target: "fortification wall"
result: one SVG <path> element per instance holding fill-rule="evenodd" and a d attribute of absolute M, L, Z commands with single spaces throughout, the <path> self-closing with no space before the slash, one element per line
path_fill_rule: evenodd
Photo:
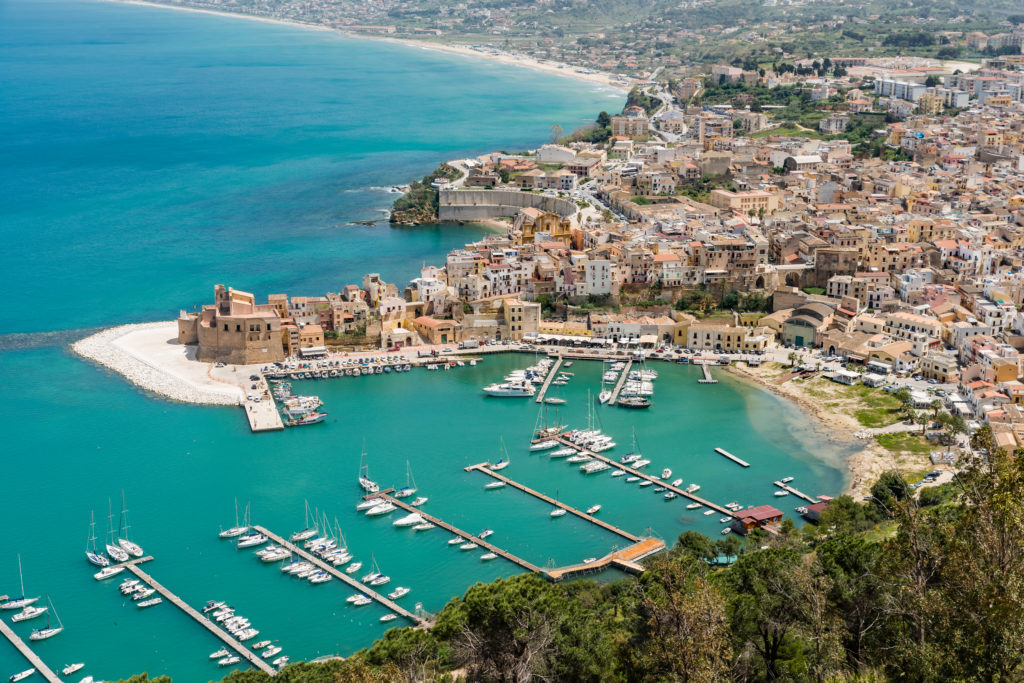
<path fill-rule="evenodd" d="M 528 192 L 497 190 L 440 190 L 439 195 L 439 220 L 468 221 L 502 217 L 512 217 L 522 208 L 535 208 L 542 211 L 555 213 L 563 217 L 573 217 L 577 211 L 577 206 L 571 201 L 556 197 Z"/>

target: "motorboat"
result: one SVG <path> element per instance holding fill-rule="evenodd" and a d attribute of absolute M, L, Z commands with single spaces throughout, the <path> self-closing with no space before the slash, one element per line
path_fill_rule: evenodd
<path fill-rule="evenodd" d="M 532 444 L 529 448 L 530 451 L 536 452 L 548 450 L 555 448 L 559 446 L 559 442 L 552 439 L 548 439 Z"/>
<path fill-rule="evenodd" d="M 502 481 L 495 481 L 485 485 L 484 488 L 490 490 L 498 489 L 506 486 L 506 482 Z"/>
<path fill-rule="evenodd" d="M 452 546 L 453 545 L 457 545 L 463 542 L 463 538 L 458 536 L 452 538 L 448 540 L 448 545 Z"/>
<path fill-rule="evenodd" d="M 80 662 L 67 665 L 62 669 L 62 673 L 64 676 L 68 676 L 80 670 L 85 667 L 85 663 Z"/>
<path fill-rule="evenodd" d="M 411 513 L 393 521 L 393 526 L 400 527 L 409 527 L 417 525 L 425 521 L 421 515 L 417 513 Z"/>
<path fill-rule="evenodd" d="M 36 668 L 31 668 L 9 676 L 11 677 L 8 679 L 13 683 L 24 680 L 29 677 L 36 673 Z"/>
<path fill-rule="evenodd" d="M 678 478 L 674 480 L 671 483 L 672 486 L 676 487 L 680 486 L 683 482 L 683 478 Z"/>
<path fill-rule="evenodd" d="M 638 485 L 640 487 L 646 487 L 651 486 L 653 482 L 649 480 L 643 480 L 645 481 L 641 481 Z"/>
<path fill-rule="evenodd" d="M 352 603 L 353 605 L 358 606 L 363 606 L 368 605 L 372 603 L 372 599 L 368 597 L 363 595 L 359 595 Z"/>
<path fill-rule="evenodd" d="M 272 644 L 272 640 L 264 640 L 256 643 L 252 646 L 252 650 L 259 650 L 264 648 Z"/>
<path fill-rule="evenodd" d="M 664 468 L 666 469 L 663 469 L 660 477 L 661 479 L 666 480 L 671 476 L 672 472 L 673 471 L 669 468 Z"/>
<path fill-rule="evenodd" d="M 387 514 L 394 511 L 396 507 L 392 502 L 383 502 L 367 510 L 366 514 L 369 516 L 378 516 Z"/>
<path fill-rule="evenodd" d="M 243 549 L 258 546 L 264 544 L 269 540 L 265 535 L 257 533 L 252 533 L 240 537 L 237 546 L 239 549 Z"/>
<path fill-rule="evenodd" d="M 391 613 L 385 615 L 381 616 L 379 621 L 385 623 L 396 620 L 398 615 Z"/>
<path fill-rule="evenodd" d="M 636 476 L 628 476 L 626 480 L 627 482 L 631 483 L 635 482 L 640 481 L 640 477 Z"/>
<path fill-rule="evenodd" d="M 710 509 L 704 512 L 705 517 L 706 516 L 710 516 L 714 514 L 716 510 Z"/>
<path fill-rule="evenodd" d="M 578 454 L 568 458 L 566 462 L 573 464 L 583 463 L 590 462 L 593 458 L 591 456 L 584 454 Z"/>
<path fill-rule="evenodd" d="M 691 494 L 697 492 L 701 488 L 699 484 L 691 483 L 685 490 L 686 492 Z"/>
<path fill-rule="evenodd" d="M 777 497 L 781 497 L 788 496 L 790 492 L 785 490 L 782 490 L 774 492 L 774 496 Z"/>
<path fill-rule="evenodd" d="M 677 494 L 674 492 L 669 492 L 665 493 L 663 497 L 666 500 L 672 500 L 676 498 Z"/>
<path fill-rule="evenodd" d="M 478 544 L 471 542 L 466 542 L 459 546 L 459 550 L 466 551 L 473 550 L 479 547 Z"/>
<path fill-rule="evenodd" d="M 388 594 L 389 599 L 396 600 L 408 594 L 412 589 L 405 587 L 397 587 L 395 590 Z"/>
<path fill-rule="evenodd" d="M 656 493 L 660 493 L 666 491 L 665 487 L 661 486 L 657 486 L 652 490 Z"/>
<path fill-rule="evenodd" d="M 497 553 L 489 552 L 484 554 L 479 558 L 483 561 L 487 561 L 492 560 L 497 558 Z"/>
<path fill-rule="evenodd" d="M 334 577 L 330 574 L 324 571 L 320 571 L 310 576 L 308 580 L 309 580 L 311 584 L 318 584 L 325 583 L 331 581 Z"/>
<path fill-rule="evenodd" d="M 218 666 L 223 667 L 232 665 L 237 663 L 241 661 L 239 657 L 235 655 L 231 655 L 221 659 L 217 662 Z"/>
<path fill-rule="evenodd" d="M 600 461 L 593 461 L 580 466 L 580 470 L 585 474 L 592 474 L 601 472 L 611 468 L 610 464 Z"/>
<path fill-rule="evenodd" d="M 651 461 L 646 459 L 641 459 L 636 461 L 632 465 L 632 469 L 640 469 L 649 465 Z"/>
<path fill-rule="evenodd" d="M 141 609 L 151 607 L 162 603 L 163 599 L 161 597 L 157 597 L 148 600 L 142 601 L 138 603 L 137 607 Z"/>
<path fill-rule="evenodd" d="M 155 594 L 155 590 L 151 588 L 145 588 L 145 589 L 135 592 L 132 597 L 132 600 L 137 602 L 145 599 Z"/>
<path fill-rule="evenodd" d="M 261 658 L 268 659 L 281 652 L 283 647 L 277 646 L 273 646 L 266 649 L 265 651 L 261 653 Z"/>
<path fill-rule="evenodd" d="M 731 527 L 725 527 L 721 532 L 722 535 L 725 535 L 731 533 L 732 530 Z"/>
<path fill-rule="evenodd" d="M 606 404 L 611 397 L 612 393 L 610 390 L 604 390 L 599 393 L 599 402 L 602 404 Z"/>
<path fill-rule="evenodd" d="M 349 596 L 346 600 L 347 602 L 352 603 L 356 602 L 360 597 L 363 597 L 362 594 L 353 594 Z"/>
<path fill-rule="evenodd" d="M 493 535 L 494 531 L 490 529 L 485 529 L 478 534 L 478 538 L 485 539 L 492 535 Z"/>
<path fill-rule="evenodd" d="M 385 575 L 380 575 L 370 581 L 370 586 L 379 586 L 384 585 L 390 582 L 390 577 Z"/>
<path fill-rule="evenodd" d="M 573 455 L 577 450 L 569 447 L 565 447 L 550 453 L 548 457 L 555 458 L 559 458 Z"/>
<path fill-rule="evenodd" d="M 600 504 L 589 507 L 585 512 L 589 515 L 594 515 L 602 509 L 602 506 Z"/>
<path fill-rule="evenodd" d="M 614 477 L 618 477 L 625 476 L 626 472 L 622 470 L 617 469 L 611 473 L 611 477 L 616 478 Z"/>
<path fill-rule="evenodd" d="M 543 401 L 547 404 L 558 405 L 562 405 L 566 404 L 567 400 L 559 397 L 546 397 Z M 567 382 L 554 382 L 558 385 L 562 385 Z"/>
<path fill-rule="evenodd" d="M 98 572 L 94 573 L 94 579 L 100 581 L 110 578 L 123 572 L 124 570 L 124 566 L 108 566 L 103 568 Z"/>
<path fill-rule="evenodd" d="M 689 510 L 699 509 L 702 505 L 694 502 L 687 505 L 686 508 Z"/>
<path fill-rule="evenodd" d="M 30 605 L 24 608 L 21 612 L 15 614 L 10 618 L 14 622 L 18 622 L 25 621 L 36 618 L 43 615 L 49 609 L 45 606 L 41 607 Z"/>
<path fill-rule="evenodd" d="M 555 518 L 563 516 L 568 512 L 562 508 L 556 508 L 550 512 L 550 517 Z"/>
<path fill-rule="evenodd" d="M 413 531 L 424 531 L 429 530 L 435 528 L 435 524 L 428 522 L 424 522 L 413 526 Z"/>
<path fill-rule="evenodd" d="M 358 561 L 349 565 L 345 570 L 345 574 L 353 574 L 361 569 L 363 563 Z"/>
<path fill-rule="evenodd" d="M 289 661 L 289 656 L 283 656 L 273 660 L 272 664 L 279 669 L 285 666 Z M 407 365 L 406 370 L 410 367 Z"/>
<path fill-rule="evenodd" d="M 620 464 L 628 464 L 636 462 L 641 460 L 642 456 L 640 454 L 633 453 L 622 456 L 620 459 Z"/>
<path fill-rule="evenodd" d="M 597 443 L 590 446 L 590 450 L 596 453 L 605 452 L 603 451 L 609 450 L 615 447 L 616 443 L 613 441 L 603 441 L 598 443 Z"/>
<path fill-rule="evenodd" d="M 529 397 L 534 395 L 536 390 L 533 384 L 526 381 L 512 381 L 504 383 L 497 383 L 489 385 L 483 388 L 483 392 L 489 396 L 498 397 Z"/>
<path fill-rule="evenodd" d="M 795 477 L 791 476 L 780 479 L 781 483 L 787 484 L 795 479 Z"/>
<path fill-rule="evenodd" d="M 410 504 L 413 507 L 418 507 L 430 500 L 426 497 L 421 496 L 414 499 Z"/>
<path fill-rule="evenodd" d="M 381 500 L 378 498 L 371 498 L 371 499 L 363 501 L 357 504 L 356 509 L 358 511 L 365 511 L 370 509 L 381 503 Z"/>

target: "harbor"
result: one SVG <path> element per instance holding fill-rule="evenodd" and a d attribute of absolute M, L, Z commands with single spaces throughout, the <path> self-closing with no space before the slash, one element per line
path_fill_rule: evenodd
<path fill-rule="evenodd" d="M 625 362 L 625 368 L 621 371 L 607 404 L 615 404 L 618 400 L 623 388 L 627 381 L 630 370 L 632 368 L 633 362 L 631 358 Z"/>
<path fill-rule="evenodd" d="M 30 647 L 19 637 L 15 633 L 1 617 L 0 620 L 0 632 L 36 671 L 49 683 L 61 683 L 61 680 Z"/>
<path fill-rule="evenodd" d="M 540 390 L 537 393 L 535 401 L 537 403 L 542 403 L 551 384 L 554 378 L 558 375 L 558 371 L 563 362 L 563 358 L 561 356 L 557 356 L 555 362 L 552 366 L 547 375 Z"/>

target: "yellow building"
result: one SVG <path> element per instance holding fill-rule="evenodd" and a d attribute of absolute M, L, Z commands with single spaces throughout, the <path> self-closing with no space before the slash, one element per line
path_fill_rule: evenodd
<path fill-rule="evenodd" d="M 778 194 L 762 190 L 756 190 L 744 192 L 731 192 L 727 190 L 716 189 L 710 192 L 709 203 L 716 208 L 741 211 L 745 213 L 752 211 L 759 214 L 762 210 L 766 213 L 771 213 L 779 208 L 779 198 Z"/>

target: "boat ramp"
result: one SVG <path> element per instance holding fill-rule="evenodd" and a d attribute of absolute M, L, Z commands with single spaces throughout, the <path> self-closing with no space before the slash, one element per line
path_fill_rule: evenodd
<path fill-rule="evenodd" d="M 0 619 L 0 631 L 23 656 L 36 671 L 41 674 L 44 679 L 50 683 L 61 683 L 61 680 L 43 661 L 6 623 L 3 619 Z"/>
<path fill-rule="evenodd" d="M 354 578 L 293 544 L 282 537 L 263 527 L 254 525 L 253 529 L 269 538 L 275 543 L 285 548 L 326 572 L 359 592 L 374 600 L 393 612 L 419 625 L 425 625 L 427 620 L 405 609 L 393 601 L 364 585 Z"/>
<path fill-rule="evenodd" d="M 750 464 L 743 460 L 728 452 L 721 448 L 717 447 L 713 450 L 721 455 L 729 459 L 745 468 L 750 466 Z"/>
<path fill-rule="evenodd" d="M 621 372 L 617 382 L 609 399 L 608 404 L 613 405 L 617 402 L 619 395 L 623 387 L 626 382 L 633 363 L 632 359 L 626 361 L 626 364 L 624 368 Z"/>
<path fill-rule="evenodd" d="M 818 503 L 818 499 L 803 493 L 796 489 L 781 481 L 774 481 L 773 484 L 777 487 L 789 493 L 805 500 L 813 504 Z"/>
<path fill-rule="evenodd" d="M 556 361 L 552 366 L 541 388 L 538 392 L 535 401 L 538 403 L 542 403 L 549 387 L 553 379 L 558 375 L 558 371 L 563 361 L 562 357 L 558 356 Z"/>
<path fill-rule="evenodd" d="M 208 619 L 167 588 L 158 582 L 154 578 L 136 565 L 141 562 L 152 560 L 151 556 L 132 562 L 124 563 L 125 568 L 158 592 L 169 602 L 173 604 L 209 631 L 251 665 L 272 676 L 276 675 L 277 670 L 267 662 L 247 648 L 244 644 L 219 627 L 215 622 Z"/>

